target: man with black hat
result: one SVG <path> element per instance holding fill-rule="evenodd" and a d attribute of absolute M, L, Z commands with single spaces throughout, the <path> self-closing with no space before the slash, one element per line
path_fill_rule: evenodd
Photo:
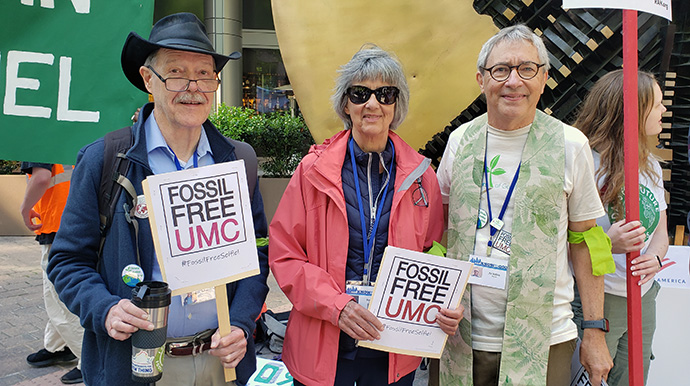
<path fill-rule="evenodd" d="M 125 213 L 126 194 L 121 194 L 99 255 L 101 239 L 98 201 L 104 154 L 104 140 L 100 139 L 82 149 L 78 156 L 69 197 L 63 216 L 62 226 L 55 239 L 51 253 L 48 274 L 65 304 L 78 315 L 85 328 L 82 369 L 85 382 L 91 385 L 128 384 L 131 365 L 131 334 L 140 329 L 153 329 L 144 312 L 130 302 L 131 290 L 123 279 L 126 272 L 137 274 L 147 280 L 162 280 L 161 271 L 156 260 L 152 237 L 145 209 Z M 193 14 L 181 13 L 165 17 L 155 24 L 148 40 L 132 32 L 127 38 L 122 53 L 122 70 L 133 85 L 153 95 L 155 101 L 142 106 L 138 120 L 132 128 L 133 145 L 125 154 L 130 163 L 126 176 L 132 183 L 138 197 L 133 204 L 137 209 L 145 208 L 141 183 L 149 175 L 236 160 L 236 147 L 219 133 L 207 119 L 212 109 L 213 95 L 219 85 L 218 73 L 228 60 L 240 58 L 237 51 L 228 56 L 216 53 L 201 22 Z M 200 293 L 173 297 L 169 314 L 163 377 L 157 384 L 196 384 L 211 385 L 224 384 L 223 367 L 236 368 L 237 384 L 245 384 L 256 368 L 252 336 L 254 325 L 268 291 L 266 280 L 268 268 L 265 246 L 258 249 L 261 274 L 227 285 L 232 333 L 222 337 L 214 330 L 218 327 L 215 301 L 199 301 L 205 297 Z M 258 183 L 249 190 L 253 192 L 251 203 L 256 238 L 267 237 L 267 226 Z M 138 232 L 129 222 L 138 221 Z M 235 141 L 236 146 L 249 146 Z"/>

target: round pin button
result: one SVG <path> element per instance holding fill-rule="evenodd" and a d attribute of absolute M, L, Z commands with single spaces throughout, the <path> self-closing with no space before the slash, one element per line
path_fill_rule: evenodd
<path fill-rule="evenodd" d="M 487 212 L 483 209 L 480 208 L 478 214 L 477 228 L 480 229 L 486 226 L 488 221 L 488 216 Z"/>
<path fill-rule="evenodd" d="M 130 287 L 135 287 L 137 283 L 138 283 L 144 280 L 144 274 L 143 269 L 139 266 L 135 264 L 131 264 L 123 268 L 122 274 L 122 279 L 125 284 Z"/>

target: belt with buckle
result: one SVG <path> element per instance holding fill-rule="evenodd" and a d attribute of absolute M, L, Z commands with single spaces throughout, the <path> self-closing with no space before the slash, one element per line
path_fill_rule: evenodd
<path fill-rule="evenodd" d="M 166 355 L 173 357 L 190 356 L 188 355 L 196 356 L 210 349 L 211 347 L 211 338 L 216 329 L 209 329 L 199 332 L 193 336 L 180 338 L 171 338 L 166 341 L 165 350 Z"/>

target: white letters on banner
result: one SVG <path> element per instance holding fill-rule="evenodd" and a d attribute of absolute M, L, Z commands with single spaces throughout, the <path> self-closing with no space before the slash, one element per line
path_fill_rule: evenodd
<path fill-rule="evenodd" d="M 54 57 L 52 54 L 18 51 L 10 51 L 7 55 L 6 83 L 4 101 L 4 114 L 10 115 L 45 118 L 49 118 L 51 114 L 51 109 L 46 107 L 18 105 L 16 99 L 16 89 L 39 90 L 41 82 L 37 79 L 20 77 L 18 75 L 20 63 L 33 63 L 49 65 L 53 65 Z"/>
<path fill-rule="evenodd" d="M 586 0 L 563 0 L 563 9 L 586 8 L 605 8 L 622 9 L 635 10 L 653 14 L 668 19 L 670 22 L 672 19 L 671 0 Z"/>
<path fill-rule="evenodd" d="M 52 108 L 41 106 L 23 105 L 17 103 L 17 90 L 22 89 L 38 91 L 41 85 L 41 80 L 32 78 L 19 77 L 19 66 L 24 63 L 31 63 L 47 65 L 54 65 L 54 54 L 23 51 L 8 51 L 7 56 L 5 93 L 3 105 L 3 113 L 7 115 L 22 116 L 38 118 L 51 118 Z M 100 111 L 90 111 L 70 110 L 69 105 L 71 79 L 72 57 L 59 57 L 59 76 L 58 80 L 57 111 L 56 117 L 58 121 L 85 122 L 98 122 L 100 118 Z"/>
<path fill-rule="evenodd" d="M 76 13 L 83 14 L 88 14 L 90 11 L 90 0 L 71 0 Z M 54 0 L 40 0 L 40 7 L 44 8 L 55 9 Z M 21 0 L 21 5 L 34 6 L 34 0 Z"/>

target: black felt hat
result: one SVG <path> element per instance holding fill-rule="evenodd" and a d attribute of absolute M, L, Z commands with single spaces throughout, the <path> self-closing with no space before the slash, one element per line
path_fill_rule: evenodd
<path fill-rule="evenodd" d="M 207 35 L 205 27 L 201 21 L 192 13 L 176 13 L 160 19 L 153 27 L 148 41 L 134 32 L 130 32 L 125 42 L 121 56 L 121 64 L 125 75 L 132 84 L 141 90 L 148 93 L 143 80 L 139 72 L 140 68 L 151 53 L 161 48 L 193 52 L 211 55 L 215 62 L 215 70 L 219 72 L 229 59 L 239 59 L 242 55 L 238 52 L 233 52 L 228 56 L 217 53 Z"/>

